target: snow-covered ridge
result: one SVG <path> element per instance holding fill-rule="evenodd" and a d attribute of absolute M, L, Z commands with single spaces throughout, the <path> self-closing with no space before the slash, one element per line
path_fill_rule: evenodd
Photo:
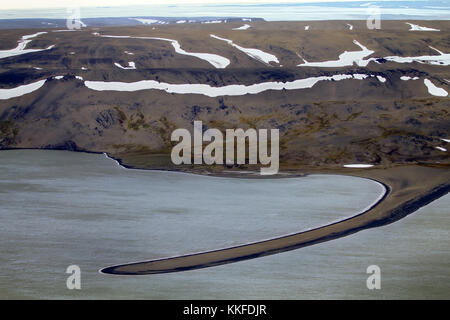
<path fill-rule="evenodd" d="M 404 57 L 392 56 L 384 57 L 385 60 L 400 63 L 408 63 L 417 62 L 423 64 L 427 63 L 433 65 L 439 65 L 446 66 L 450 65 L 450 54 L 446 53 L 444 53 L 441 51 L 433 47 L 429 46 L 431 49 L 439 53 L 439 55 L 427 56 L 408 57 Z"/>
<path fill-rule="evenodd" d="M 252 58 L 257 60 L 266 64 L 268 64 L 271 62 L 279 63 L 279 62 L 278 58 L 274 55 L 263 51 L 258 49 L 249 48 L 245 48 L 240 46 L 236 44 L 231 40 L 227 39 L 211 34 L 210 36 L 213 38 L 223 41 L 227 42 L 228 44 L 241 51 L 245 53 Z"/>
<path fill-rule="evenodd" d="M 173 84 L 155 81 L 156 80 L 144 80 L 130 83 L 124 82 L 85 81 L 84 84 L 88 89 L 99 91 L 114 91 L 131 92 L 143 90 L 161 90 L 169 93 L 184 94 L 198 94 L 210 97 L 227 96 L 240 96 L 248 94 L 256 94 L 270 90 L 294 90 L 311 88 L 317 83 L 321 81 L 338 81 L 354 79 L 361 80 L 374 76 L 375 75 L 357 74 L 338 74 L 331 76 L 325 76 L 313 77 L 286 82 L 266 82 L 249 85 L 228 85 L 220 87 L 215 87 L 205 84 Z M 0 89 L 0 100 L 8 99 L 21 96 L 34 91 L 42 87 L 47 80 L 45 79 L 30 84 L 8 89 Z M 53 78 L 60 81 L 65 76 L 54 76 Z M 82 77 L 76 75 L 76 79 L 83 81 Z"/>
<path fill-rule="evenodd" d="M 222 56 L 214 54 L 206 53 L 200 53 L 188 52 L 181 48 L 180 43 L 176 40 L 164 38 L 154 37 L 125 36 L 107 35 L 99 35 L 100 37 L 111 38 L 137 39 L 150 40 L 157 40 L 170 42 L 174 48 L 176 53 L 189 56 L 193 56 L 206 61 L 211 64 L 216 68 L 226 68 L 230 64 L 230 60 Z"/>
<path fill-rule="evenodd" d="M 31 39 L 36 37 L 42 34 L 46 34 L 48 32 L 39 32 L 34 34 L 28 35 L 24 35 L 18 42 L 18 44 L 16 48 L 7 50 L 0 50 L 0 59 L 29 53 L 42 51 L 51 49 L 55 46 L 53 45 L 43 49 L 25 49 L 27 44 L 31 42 L 32 41 Z"/>
<path fill-rule="evenodd" d="M 393 62 L 400 63 L 410 63 L 417 62 L 422 64 L 426 64 L 446 66 L 450 65 L 450 54 L 441 51 L 431 46 L 428 47 L 435 51 L 440 55 L 429 55 L 410 57 L 389 56 L 381 58 L 375 58 L 363 59 L 375 52 L 367 48 L 354 39 L 355 44 L 361 47 L 362 51 L 346 51 L 339 56 L 339 60 L 334 60 L 319 62 L 309 62 L 302 58 L 305 62 L 301 64 L 297 66 L 320 67 L 337 67 L 352 66 L 355 62 L 358 66 L 365 67 L 372 61 L 379 63 L 377 60 L 382 59 Z"/>
<path fill-rule="evenodd" d="M 438 29 L 431 28 L 425 27 L 424 27 L 410 23 L 406 22 L 406 24 L 410 25 L 411 29 L 408 31 L 441 31 Z"/>
<path fill-rule="evenodd" d="M 102 91 L 110 91 L 133 92 L 143 90 L 161 90 L 169 93 L 182 94 L 195 94 L 204 95 L 209 97 L 228 96 L 240 96 L 248 94 L 258 94 L 270 90 L 295 90 L 312 88 L 317 83 L 323 81 L 362 80 L 375 77 L 381 82 L 385 82 L 386 78 L 378 75 L 368 74 L 357 74 L 338 74 L 331 76 L 324 76 L 312 77 L 285 82 L 265 82 L 248 85 L 242 85 L 238 84 L 215 87 L 205 84 L 173 84 L 155 81 L 156 80 L 143 80 L 135 82 L 116 82 L 94 81 L 84 81 L 82 77 L 76 75 L 76 79 L 83 81 L 85 86 L 91 90 Z M 30 84 L 8 89 L 0 89 L 0 100 L 8 99 L 21 96 L 34 91 L 42 87 L 46 80 L 40 80 Z M 448 94 L 444 89 L 436 87 L 428 79 L 424 79 L 430 94 L 438 96 L 447 96 Z M 65 76 L 55 76 L 54 79 L 61 80 Z"/>
<path fill-rule="evenodd" d="M 215 87 L 205 84 L 173 84 L 160 82 L 153 80 L 144 80 L 130 83 L 122 82 L 86 81 L 85 84 L 88 88 L 98 91 L 116 91 L 131 92 L 143 90 L 161 90 L 169 93 L 184 94 L 198 94 L 210 97 L 227 96 L 240 96 L 248 94 L 256 94 L 270 90 L 294 90 L 311 88 L 317 83 L 321 81 L 338 81 L 352 79 L 362 80 L 373 76 L 362 74 L 339 74 L 331 76 L 325 76 L 313 77 L 286 82 L 266 82 L 249 85 L 228 85 L 220 87 Z"/>

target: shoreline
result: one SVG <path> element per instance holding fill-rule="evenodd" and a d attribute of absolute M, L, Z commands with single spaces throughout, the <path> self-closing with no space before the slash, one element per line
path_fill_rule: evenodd
<path fill-rule="evenodd" d="M 140 275 L 179 272 L 204 268 L 242 261 L 293 250 L 343 237 L 363 230 L 386 225 L 402 219 L 413 212 L 450 192 L 450 171 L 447 167 L 441 168 L 417 165 L 400 165 L 391 167 L 353 168 L 322 168 L 318 169 L 306 168 L 286 172 L 282 175 L 270 176 L 259 176 L 258 171 L 250 174 L 248 169 L 245 174 L 238 174 L 227 172 L 227 168 L 214 173 L 195 170 L 183 170 L 140 168 L 128 166 L 105 152 L 56 149 L 58 151 L 68 151 L 102 155 L 116 162 L 123 169 L 179 172 L 206 176 L 247 179 L 252 178 L 272 179 L 290 178 L 306 176 L 314 174 L 328 174 L 352 176 L 371 180 L 382 185 L 385 190 L 384 194 L 370 207 L 360 213 L 344 219 L 311 229 L 235 246 L 171 257 L 118 264 L 99 269 L 99 273 L 115 275 Z M 9 148 L 0 150 L 55 150 L 38 148 Z"/>
<path fill-rule="evenodd" d="M 404 182 L 398 181 L 392 185 L 391 183 L 386 184 L 379 180 L 371 178 L 384 185 L 387 191 L 379 201 L 366 211 L 346 219 L 310 230 L 261 241 L 220 249 L 173 257 L 128 263 L 106 267 L 98 271 L 101 273 L 115 275 L 141 275 L 178 272 L 198 269 L 242 261 L 293 250 L 343 237 L 366 229 L 383 226 L 399 220 L 446 194 L 450 191 L 450 183 L 447 182 L 450 175 L 448 171 L 444 179 L 437 179 L 441 182 L 430 188 L 413 192 L 409 195 L 402 195 L 402 189 L 396 188 Z M 427 175 L 431 172 L 419 166 L 416 170 L 421 171 L 420 176 Z M 361 178 L 370 178 L 365 175 Z"/>

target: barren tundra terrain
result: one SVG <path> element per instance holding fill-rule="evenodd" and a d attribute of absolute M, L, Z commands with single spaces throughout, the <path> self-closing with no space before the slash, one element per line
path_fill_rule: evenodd
<path fill-rule="evenodd" d="M 214 24 L 187 24 L 86 28 L 76 31 L 45 29 L 2 30 L 0 37 L 0 149 L 19 148 L 43 148 L 106 152 L 130 167 L 176 169 L 170 162 L 170 150 L 175 143 L 170 141 L 171 132 L 177 128 L 191 129 L 194 120 L 202 120 L 205 128 L 259 128 L 280 130 L 280 170 L 307 168 L 337 168 L 349 163 L 364 163 L 387 167 L 397 164 L 422 164 L 448 166 L 450 70 L 450 21 L 383 21 L 381 30 L 368 30 L 364 21 L 269 22 L 259 21 Z M 201 167 L 201 170 L 220 171 L 223 167 Z M 27 41 L 24 48 L 17 48 L 18 40 Z M 417 26 L 430 28 L 436 31 L 422 31 Z M 19 50 L 37 49 L 24 54 Z"/>

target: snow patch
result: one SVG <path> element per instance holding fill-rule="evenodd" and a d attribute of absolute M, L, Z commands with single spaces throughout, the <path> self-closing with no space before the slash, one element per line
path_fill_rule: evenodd
<path fill-rule="evenodd" d="M 123 67 L 122 65 L 118 63 L 114 63 L 114 65 L 122 69 L 129 70 L 135 70 L 136 68 L 135 63 L 133 62 L 128 62 L 128 67 Z"/>
<path fill-rule="evenodd" d="M 402 76 L 399 78 L 404 81 L 413 80 L 417 80 L 420 78 L 418 77 Z"/>
<path fill-rule="evenodd" d="M 174 48 L 176 53 L 184 55 L 193 56 L 206 61 L 213 65 L 214 67 L 219 68 L 226 68 L 230 64 L 230 60 L 222 56 L 214 54 L 206 53 L 198 53 L 188 52 L 182 49 L 180 43 L 176 40 L 164 38 L 154 37 L 145 37 L 123 36 L 105 35 L 101 35 L 101 37 L 114 38 L 142 39 L 145 40 L 157 40 L 170 42 Z"/>
<path fill-rule="evenodd" d="M 242 26 L 237 28 L 233 28 L 233 30 L 246 30 L 250 28 L 251 26 L 247 24 L 246 24 Z"/>
<path fill-rule="evenodd" d="M 4 100 L 12 98 L 19 97 L 37 90 L 43 86 L 46 81 L 47 80 L 41 80 L 30 84 L 18 86 L 18 87 L 7 89 L 0 89 L 0 100 Z"/>
<path fill-rule="evenodd" d="M 270 64 L 268 63 L 273 62 L 279 64 L 279 60 L 276 56 L 258 49 L 249 48 L 245 48 L 233 43 L 233 41 L 228 39 L 222 38 L 211 34 L 210 36 L 213 38 L 223 41 L 227 42 L 228 44 L 241 51 L 245 53 L 252 58 L 257 60 L 266 64 Z"/>
<path fill-rule="evenodd" d="M 441 31 L 438 29 L 431 28 L 425 27 L 424 27 L 410 23 L 406 22 L 406 24 L 410 25 L 411 29 L 408 31 Z"/>
<path fill-rule="evenodd" d="M 343 167 L 350 168 L 369 168 L 375 166 L 371 164 L 347 164 L 342 166 L 345 166 Z"/>
<path fill-rule="evenodd" d="M 0 50 L 0 59 L 19 55 L 35 52 L 43 51 L 52 49 L 55 45 L 52 45 L 44 49 L 25 49 L 28 43 L 29 43 L 33 40 L 29 40 L 36 37 L 42 34 L 46 34 L 48 32 L 39 32 L 34 34 L 28 35 L 24 35 L 18 42 L 18 44 L 16 48 L 8 50 Z"/>
<path fill-rule="evenodd" d="M 337 74 L 339 75 L 313 77 L 286 82 L 266 82 L 249 85 L 228 85 L 220 87 L 215 87 L 205 84 L 173 84 L 160 82 L 153 80 L 144 80 L 130 83 L 124 82 L 85 81 L 85 85 L 92 90 L 101 91 L 122 91 L 131 92 L 143 90 L 148 90 L 152 89 L 165 91 L 169 93 L 184 94 L 198 94 L 211 97 L 226 96 L 240 96 L 248 94 L 256 94 L 270 90 L 294 90 L 311 88 L 317 83 L 321 81 L 337 81 L 349 79 L 355 79 L 362 80 L 369 76 L 362 74 Z"/>
<path fill-rule="evenodd" d="M 356 40 L 353 40 L 353 43 L 360 47 L 363 50 L 359 51 L 346 51 L 339 55 L 339 60 L 335 60 L 319 62 L 307 62 L 297 65 L 303 67 L 337 67 L 352 66 L 355 62 L 359 66 L 367 66 L 371 60 L 364 60 L 364 58 L 374 53 L 374 51 L 367 48 L 360 43 Z"/>
<path fill-rule="evenodd" d="M 442 88 L 440 88 L 436 86 L 428 79 L 424 79 L 424 83 L 426 86 L 430 94 L 435 96 L 439 96 L 443 97 L 448 96 L 448 92 Z"/>

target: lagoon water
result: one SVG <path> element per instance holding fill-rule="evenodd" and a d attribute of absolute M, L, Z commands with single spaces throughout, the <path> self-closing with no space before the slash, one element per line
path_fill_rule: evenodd
<path fill-rule="evenodd" d="M 238 263 L 179 273 L 143 276 L 116 276 L 100 274 L 97 270 L 108 265 L 169 256 L 235 245 L 304 230 L 354 215 L 373 203 L 383 192 L 381 185 L 370 180 L 336 175 L 318 175 L 286 179 L 244 179 L 211 177 L 171 172 L 135 170 L 124 169 L 103 155 L 60 151 L 11 150 L 0 152 L 0 298 L 87 299 L 292 299 L 450 298 L 449 208 L 450 196 L 445 196 L 406 218 L 389 226 L 363 231 L 345 238 L 285 253 Z M 373 264 L 380 266 L 382 274 L 382 290 L 366 289 L 366 268 Z M 81 290 L 67 290 L 66 285 L 66 267 L 76 264 L 81 268 Z"/>

